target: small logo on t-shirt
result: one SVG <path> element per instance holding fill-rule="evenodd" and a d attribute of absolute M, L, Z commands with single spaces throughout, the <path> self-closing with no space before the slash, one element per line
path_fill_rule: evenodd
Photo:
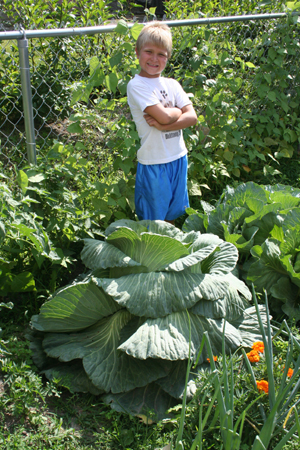
<path fill-rule="evenodd" d="M 181 133 L 181 130 L 177 130 L 177 131 L 166 133 L 165 134 L 165 138 L 168 139 L 174 138 L 176 137 L 180 137 Z"/>
<path fill-rule="evenodd" d="M 164 90 L 160 90 L 160 92 L 163 98 L 166 99 L 168 95 L 166 91 Z"/>
<path fill-rule="evenodd" d="M 162 97 L 160 100 L 160 101 L 164 107 L 171 107 L 173 106 L 171 101 L 169 100 L 168 99 L 168 93 L 164 90 L 160 90 L 160 93 Z"/>

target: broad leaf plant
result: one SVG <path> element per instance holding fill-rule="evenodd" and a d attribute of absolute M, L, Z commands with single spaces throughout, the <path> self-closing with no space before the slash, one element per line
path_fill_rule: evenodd
<path fill-rule="evenodd" d="M 235 276 L 235 269 L 238 258 L 238 252 L 235 246 L 212 234 L 202 234 L 198 231 L 184 232 L 164 221 L 144 221 L 138 222 L 125 219 L 113 223 L 107 228 L 103 240 L 85 239 L 81 257 L 89 272 L 76 279 L 73 283 L 60 290 L 41 307 L 39 315 L 33 316 L 31 321 L 32 329 L 30 336 L 35 362 L 48 378 L 56 380 L 73 391 L 85 391 L 103 395 L 103 399 L 115 409 L 135 415 L 145 415 L 155 420 L 165 417 L 167 409 L 178 403 L 184 394 L 186 369 L 190 360 L 196 360 L 204 333 L 209 335 L 212 349 L 215 355 L 221 354 L 223 333 L 226 353 L 232 352 L 241 346 L 249 347 L 261 337 L 255 309 L 250 303 L 252 296 L 247 286 Z M 195 380 L 201 373 L 200 368 L 209 367 L 205 348 L 197 361 L 197 369 L 189 376 L 186 395 L 191 399 L 196 389 Z"/>

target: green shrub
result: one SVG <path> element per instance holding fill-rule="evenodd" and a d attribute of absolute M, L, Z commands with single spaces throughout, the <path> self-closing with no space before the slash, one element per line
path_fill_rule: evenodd
<path fill-rule="evenodd" d="M 204 214 L 189 209 L 190 216 L 186 220 L 183 228 L 187 231 L 195 230 L 215 234 L 236 246 L 240 253 L 240 267 L 242 275 L 249 284 L 253 283 L 258 293 L 268 290 L 272 312 L 279 314 L 284 313 L 291 318 L 300 319 L 299 278 L 299 240 L 300 190 L 289 186 L 280 185 L 270 186 L 262 186 L 251 182 L 239 185 L 236 189 L 228 187 L 223 193 L 215 207 L 203 202 Z"/>
<path fill-rule="evenodd" d="M 175 41 L 180 42 L 180 46 L 176 48 L 172 57 L 170 74 L 183 82 L 183 88 L 194 95 L 194 102 L 199 115 L 199 126 L 190 137 L 190 174 L 194 186 L 204 184 L 211 186 L 218 184 L 224 186 L 226 178 L 237 179 L 253 180 L 269 173 L 278 173 L 281 158 L 290 158 L 299 147 L 299 101 L 299 74 L 298 65 L 299 57 L 291 64 L 299 50 L 296 45 L 298 29 L 297 16 L 288 16 L 281 20 L 224 24 L 220 26 L 175 28 L 173 32 Z"/>
<path fill-rule="evenodd" d="M 17 172 L 15 181 L 3 175 L 0 187 L 1 204 L 0 227 L 1 256 L 0 263 L 1 270 L 0 275 L 1 283 L 0 292 L 2 296 L 12 293 L 32 291 L 36 294 L 48 295 L 56 290 L 59 284 L 67 281 L 78 264 L 77 256 L 82 246 L 80 239 L 97 236 L 116 217 L 126 217 L 132 214 L 131 198 L 133 189 L 121 175 L 107 178 L 105 173 L 98 178 L 93 166 L 81 155 L 82 147 L 78 144 L 65 146 L 57 142 L 44 158 L 40 158 L 36 166 L 26 166 Z"/>

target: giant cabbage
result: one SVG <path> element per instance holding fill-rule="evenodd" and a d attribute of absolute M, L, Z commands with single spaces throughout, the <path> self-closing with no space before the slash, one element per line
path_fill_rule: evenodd
<path fill-rule="evenodd" d="M 111 403 L 113 408 L 135 414 L 154 415 L 155 420 L 164 417 L 168 408 L 178 403 L 183 396 L 185 385 L 185 375 L 189 356 L 196 360 L 204 332 L 208 332 L 214 354 L 221 354 L 223 334 L 226 352 L 232 352 L 241 346 L 250 347 L 260 336 L 255 308 L 250 305 L 251 295 L 246 285 L 234 275 L 239 252 L 234 245 L 224 241 L 215 235 L 192 231 L 187 233 L 163 221 L 140 221 L 120 220 L 110 225 L 106 231 L 104 240 L 85 239 L 81 257 L 89 272 L 59 291 L 42 306 L 38 315 L 31 317 L 32 332 L 30 336 L 35 362 L 49 379 L 54 378 L 73 391 L 83 391 L 103 395 L 104 402 Z M 195 371 L 190 377 L 187 388 L 188 398 L 195 392 L 195 378 L 200 375 Z M 198 361 L 199 367 L 207 365 L 207 354 L 205 348 Z"/>

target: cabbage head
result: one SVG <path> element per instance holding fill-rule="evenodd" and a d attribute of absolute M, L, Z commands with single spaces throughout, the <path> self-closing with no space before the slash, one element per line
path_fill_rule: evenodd
<path fill-rule="evenodd" d="M 234 275 L 239 253 L 235 246 L 212 234 L 202 234 L 198 231 L 184 232 L 164 221 L 140 221 L 120 220 L 107 227 L 104 240 L 85 239 L 81 257 L 89 272 L 60 290 L 42 306 L 38 315 L 32 317 L 30 338 L 36 364 L 50 380 L 54 378 L 74 392 L 79 391 L 102 395 L 104 401 L 111 404 L 113 408 L 135 415 L 152 415 L 156 420 L 165 417 L 167 409 L 180 402 L 184 392 L 186 368 L 190 357 L 196 360 L 204 332 L 208 332 L 214 355 L 222 352 L 222 337 L 224 332 L 225 349 L 228 354 L 241 346 L 250 347 L 254 341 L 261 339 L 255 308 L 250 306 L 251 294 L 246 285 Z M 196 389 L 195 380 L 208 365 L 205 348 L 199 357 L 197 369 L 190 377 L 187 388 L 188 398 L 192 397 Z"/>

